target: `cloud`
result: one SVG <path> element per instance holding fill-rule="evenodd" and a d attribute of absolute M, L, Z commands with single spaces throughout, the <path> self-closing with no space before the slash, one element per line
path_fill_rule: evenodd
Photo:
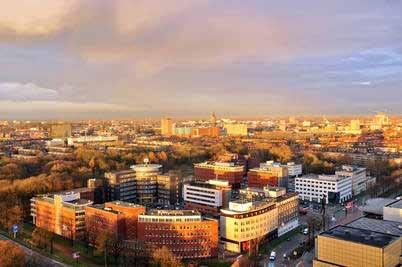
<path fill-rule="evenodd" d="M 8 82 L 0 83 L 0 100 L 12 100 L 16 101 L 25 100 L 53 100 L 58 98 L 58 92 L 55 90 L 41 87 L 33 83 L 24 83 Z"/>

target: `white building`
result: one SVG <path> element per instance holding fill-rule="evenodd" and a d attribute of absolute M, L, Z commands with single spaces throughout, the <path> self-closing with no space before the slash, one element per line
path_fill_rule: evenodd
<path fill-rule="evenodd" d="M 295 164 L 294 162 L 290 162 L 286 164 L 286 168 L 288 169 L 288 176 L 293 177 L 297 177 L 301 175 L 302 175 L 302 164 Z"/>
<path fill-rule="evenodd" d="M 339 203 L 344 202 L 352 197 L 352 181 L 351 177 L 344 176 L 330 175 L 308 175 L 304 176 L 295 178 L 295 191 L 299 194 L 299 198 L 303 200 L 313 201 L 317 202 L 321 202 L 322 198 L 325 197 L 327 202 Z"/>
<path fill-rule="evenodd" d="M 357 167 L 355 166 L 343 165 L 341 170 L 335 172 L 335 175 L 342 177 L 350 177 L 352 180 L 352 189 L 353 195 L 357 195 L 361 193 L 367 189 L 367 181 L 366 168 Z"/>

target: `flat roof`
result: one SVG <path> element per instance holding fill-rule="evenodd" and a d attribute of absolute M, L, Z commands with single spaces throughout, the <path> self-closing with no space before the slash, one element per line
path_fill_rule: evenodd
<path fill-rule="evenodd" d="M 379 215 L 383 215 L 383 207 L 395 202 L 395 199 L 389 198 L 374 198 L 372 199 L 368 199 L 366 202 L 365 206 L 363 206 L 363 212 L 368 213 Z"/>
<path fill-rule="evenodd" d="M 399 236 L 378 232 L 370 230 L 352 227 L 346 226 L 337 226 L 333 228 L 320 234 L 322 236 L 334 238 L 356 243 L 360 243 L 366 245 L 382 248 L 392 243 L 400 238 Z"/>
<path fill-rule="evenodd" d="M 391 208 L 401 209 L 402 207 L 402 200 L 398 200 L 392 203 L 387 205 L 387 207 L 393 207 Z"/>
<path fill-rule="evenodd" d="M 197 216 L 201 215 L 201 213 L 195 210 L 161 210 L 153 209 L 145 213 L 144 215 L 159 216 Z"/>
<path fill-rule="evenodd" d="M 364 217 L 360 217 L 362 218 L 357 219 L 346 225 L 346 226 L 363 229 L 389 234 L 400 236 L 402 236 L 402 223 L 391 221 L 377 219 Z"/>

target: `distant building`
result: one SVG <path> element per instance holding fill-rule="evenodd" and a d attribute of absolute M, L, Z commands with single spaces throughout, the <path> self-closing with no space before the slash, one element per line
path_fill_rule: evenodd
<path fill-rule="evenodd" d="M 207 137 L 205 136 L 214 137 L 218 137 L 220 134 L 220 128 L 218 127 L 195 127 L 197 128 L 192 128 L 192 131 L 191 136 L 194 137 Z"/>
<path fill-rule="evenodd" d="M 387 126 L 390 126 L 391 124 L 391 122 L 389 118 L 386 113 L 381 112 L 375 115 L 371 124 L 370 127 L 371 130 L 380 130 Z"/>
<path fill-rule="evenodd" d="M 79 146 L 84 144 L 89 145 L 115 145 L 118 140 L 118 136 L 81 136 L 79 137 L 71 137 L 67 138 L 67 144 L 70 146 Z"/>
<path fill-rule="evenodd" d="M 161 134 L 164 135 L 168 136 L 172 135 L 173 123 L 171 118 L 162 118 L 161 121 Z"/>
<path fill-rule="evenodd" d="M 352 197 L 352 181 L 351 177 L 343 177 L 335 175 L 306 175 L 301 177 L 295 178 L 295 190 L 299 195 L 300 199 L 305 200 L 317 202 L 321 202 L 324 197 L 327 203 L 340 203 L 344 202 L 348 200 Z"/>
<path fill-rule="evenodd" d="M 335 172 L 335 175 L 342 177 L 350 177 L 352 181 L 352 187 L 353 195 L 357 195 L 367 190 L 367 181 L 368 179 L 366 173 L 366 168 L 359 167 L 355 166 L 343 165 L 341 170 Z"/>
<path fill-rule="evenodd" d="M 211 115 L 211 125 L 212 127 L 216 127 L 217 125 L 217 117 L 214 111 Z"/>
<path fill-rule="evenodd" d="M 82 198 L 81 194 L 85 194 L 88 190 L 84 189 L 79 189 L 37 196 L 31 199 L 31 215 L 33 218 L 33 225 L 69 239 L 83 239 L 85 232 L 85 208 L 88 206 L 93 204 L 93 201 Z"/>
<path fill-rule="evenodd" d="M 114 202 L 108 202 L 104 204 L 101 204 L 85 207 L 85 223 L 87 234 L 91 237 L 88 239 L 95 241 L 97 236 L 104 232 L 106 232 L 117 240 L 136 239 L 137 237 L 137 231 L 138 215 L 145 213 L 145 207 L 131 203 L 116 201 Z M 89 244 L 94 246 L 96 244 Z"/>
<path fill-rule="evenodd" d="M 178 126 L 175 124 L 173 124 L 172 130 L 172 134 L 179 137 L 191 137 L 193 129 L 191 127 L 183 126 Z"/>
<path fill-rule="evenodd" d="M 157 199 L 159 204 L 171 206 L 169 205 L 175 205 L 181 202 L 182 198 L 182 193 L 183 185 L 182 180 L 176 172 L 169 172 L 169 173 L 157 175 Z"/>
<path fill-rule="evenodd" d="M 379 266 L 390 267 L 399 266 L 401 249 L 401 237 L 399 236 L 362 229 L 345 226 L 337 226 L 327 231 L 323 232 L 316 237 L 315 256 L 313 266 L 317 267 L 338 266 Z"/>
<path fill-rule="evenodd" d="M 52 126 L 51 124 L 50 137 L 53 138 L 67 138 L 71 137 L 72 133 L 72 128 L 71 124 L 53 124 Z"/>
<path fill-rule="evenodd" d="M 361 127 L 360 120 L 358 119 L 354 119 L 356 120 L 351 120 L 349 130 L 346 132 L 353 134 L 361 134 L 362 130 L 361 132 Z"/>
<path fill-rule="evenodd" d="M 239 123 L 235 124 L 225 124 L 224 127 L 226 129 L 226 133 L 227 135 L 240 136 L 247 136 L 248 134 L 248 128 L 246 124 L 242 124 Z"/>
<path fill-rule="evenodd" d="M 218 256 L 218 221 L 216 220 L 203 218 L 199 212 L 188 210 L 153 210 L 139 216 L 138 225 L 138 240 L 153 248 L 159 248 L 165 246 L 180 259 L 198 259 L 214 257 Z"/>
<path fill-rule="evenodd" d="M 245 173 L 245 169 L 244 165 L 240 165 L 235 162 L 205 162 L 203 163 L 194 164 L 194 175 L 195 179 L 199 181 L 218 180 L 223 180 L 228 181 L 232 188 L 240 188 L 240 184 L 242 183 Z"/>
<path fill-rule="evenodd" d="M 228 181 L 216 180 L 210 180 L 206 182 L 193 182 L 189 184 L 185 184 L 183 190 L 183 197 L 186 209 L 197 210 L 205 214 L 217 217 L 220 213 L 220 208 L 227 208 L 230 200 L 231 192 L 231 186 Z"/>

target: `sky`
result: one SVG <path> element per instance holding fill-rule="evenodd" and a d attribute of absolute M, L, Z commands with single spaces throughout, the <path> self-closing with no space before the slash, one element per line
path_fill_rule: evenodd
<path fill-rule="evenodd" d="M 333 1 L 311 0 L 296 1 L 292 0 L 273 1 L 269 0 L 76 0 L 0 0 L 0 118 L 52 119 L 113 118 L 136 118 L 166 116 L 207 116 L 213 111 L 222 116 L 269 116 L 341 114 L 372 114 L 380 110 L 396 114 L 402 114 L 402 0 L 339 0 Z"/>

